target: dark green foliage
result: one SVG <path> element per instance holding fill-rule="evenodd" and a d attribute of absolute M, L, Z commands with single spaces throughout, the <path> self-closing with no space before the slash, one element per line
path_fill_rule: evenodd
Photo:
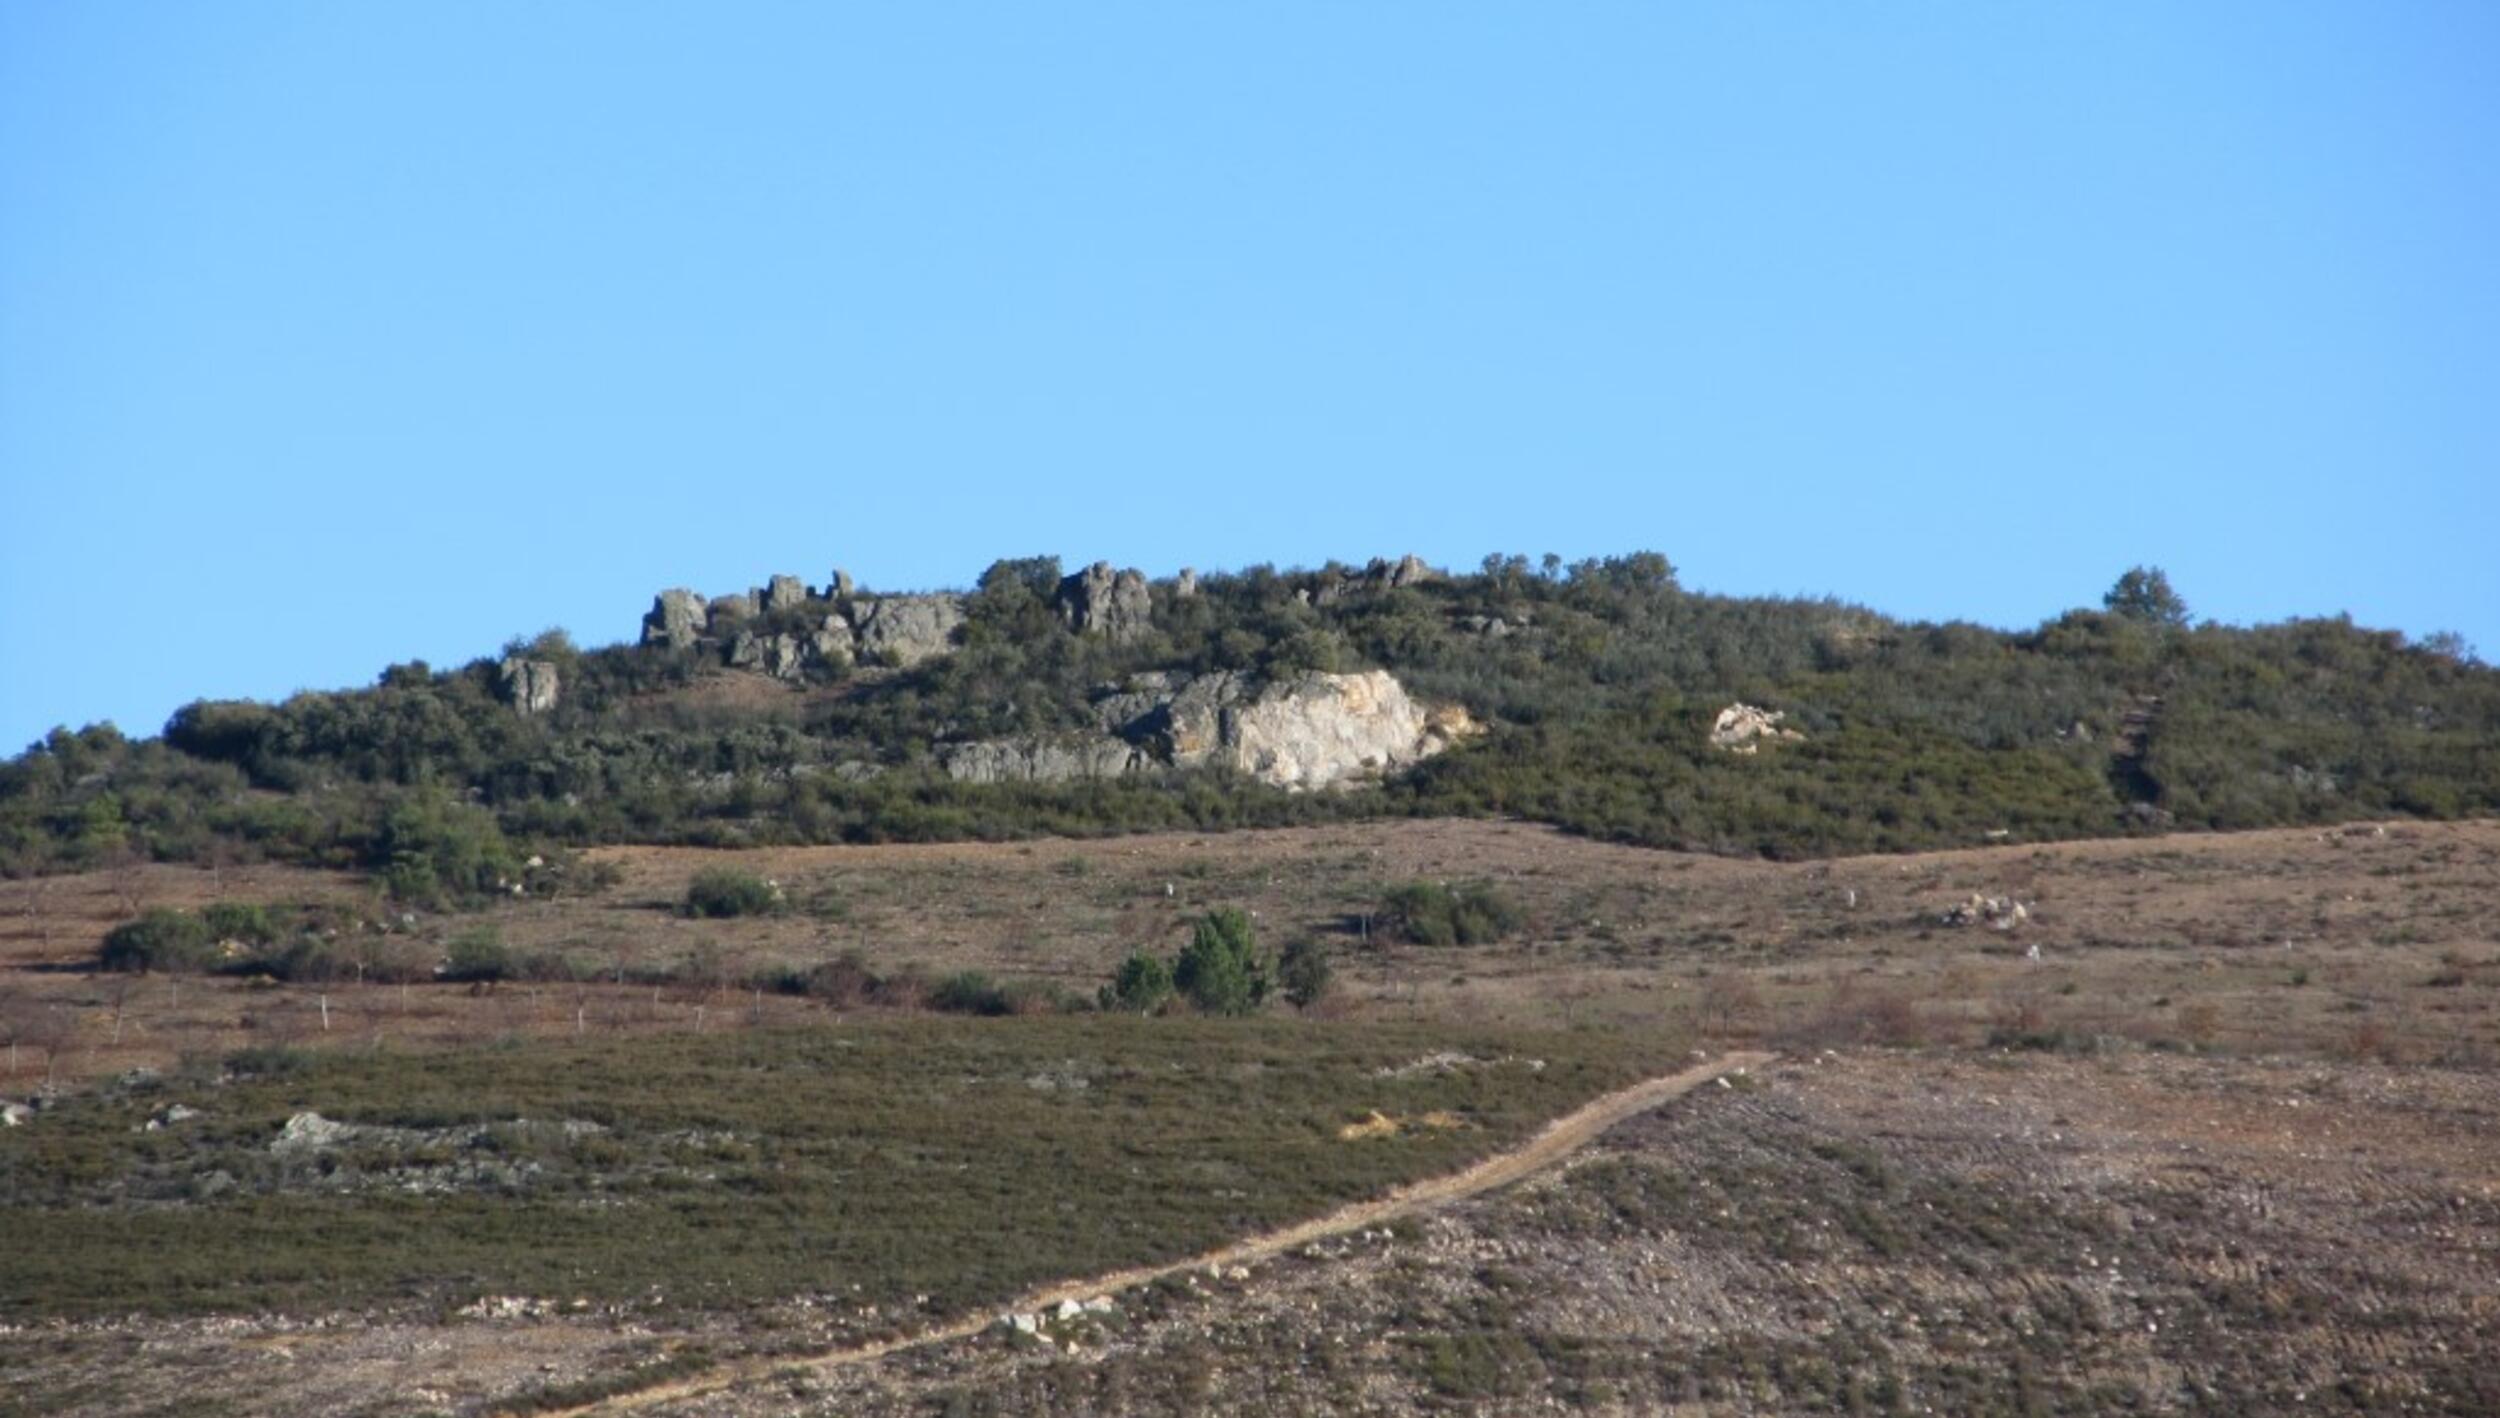
<path fill-rule="evenodd" d="M 2124 573 L 2104 597 L 2104 607 L 2114 614 L 2160 627 L 2173 628 L 2185 627 L 2189 618 L 2188 606 L 2172 587 L 2165 573 L 2160 568 L 2137 566 Z"/>
<path fill-rule="evenodd" d="M 176 713 L 161 739 L 130 740 L 108 726 L 54 732 L 0 768 L 0 872 L 68 870 L 128 859 L 293 861 L 376 870 L 399 898 L 432 906 L 470 902 L 524 880 L 513 846 L 641 841 L 736 847 L 808 842 L 924 841 L 1295 825 L 1380 815 L 1514 815 L 1622 842 L 1785 857 L 2117 834 L 2160 823 L 2234 828 L 2408 813 L 2437 816 L 2500 812 L 2500 676 L 2450 638 L 2416 644 L 2334 620 L 2189 629 L 2186 607 L 2157 568 L 2132 569 L 2097 609 L 2072 611 L 2030 631 L 1900 623 L 1839 602 L 1688 595 L 1663 556 L 1639 554 L 1539 569 L 1524 556 L 1490 557 L 1480 572 L 1393 589 L 1339 567 L 1205 576 L 1189 599 L 1157 586 L 1152 630 L 1131 641 L 1070 633 L 1052 603 L 1060 564 L 1047 556 L 998 563 L 971 597 L 960 650 L 900 673 L 866 672 L 846 693 L 736 708 L 674 692 L 722 669 L 700 651 L 628 646 L 582 651 L 551 635 L 517 648 L 563 664 L 564 702 L 551 714 L 523 717 L 500 700 L 491 659 L 450 670 L 401 664 L 364 692 L 302 694 L 276 705 L 200 702 Z M 1092 732 L 1096 692 L 1141 671 L 1280 673 L 1385 666 L 1425 701 L 1462 704 L 1493 732 L 1371 793 L 1292 794 L 1212 771 L 1060 784 L 966 785 L 938 771 L 933 744 L 1027 733 Z M 1743 758 L 1707 746 L 1711 716 L 1735 699 L 1783 708 L 1806 738 Z"/>
<path fill-rule="evenodd" d="M 1209 913 L 1195 924 L 1190 942 L 1183 948 L 1171 973 L 1175 990 L 1201 1012 L 1222 1015 L 1245 1015 L 1256 1011 L 1270 992 L 1273 983 L 1269 961 L 1259 952 L 1248 915 L 1236 909 L 1226 908 Z"/>
<path fill-rule="evenodd" d="M 1175 990 L 1171 968 L 1163 959 L 1144 951 L 1136 951 L 1124 960 L 1111 982 L 1102 987 L 1099 1003 L 1104 1010 L 1151 1014 L 1158 1011 L 1173 997 Z"/>
<path fill-rule="evenodd" d="M 1383 906 L 1383 924 L 1412 943 L 1435 946 L 1492 944 L 1520 929 L 1525 919 L 1515 904 L 1489 882 L 1464 883 L 1454 888 L 1444 883 L 1416 882 L 1392 890 Z"/>
<path fill-rule="evenodd" d="M 425 906 L 473 903 L 505 890 L 522 870 L 495 817 L 481 808 L 451 801 L 436 792 L 422 791 L 405 796 L 387 811 L 368 855 L 372 863 L 380 868 L 386 889 L 394 900 Z"/>
<path fill-rule="evenodd" d="M 1313 938 L 1303 937 L 1289 944 L 1280 957 L 1277 969 L 1277 982 L 1285 999 L 1297 1009 L 1308 1009 L 1326 996 L 1333 980 L 1333 970 L 1329 952 L 1325 944 Z"/>
<path fill-rule="evenodd" d="M 515 956 L 492 927 L 478 927 L 463 932 L 451 939 L 441 977 L 454 982 L 490 983 L 514 977 L 517 972 Z"/>
<path fill-rule="evenodd" d="M 699 870 L 688 885 L 684 905 L 686 915 L 707 918 L 725 918 L 777 914 L 784 906 L 784 896 L 778 885 L 754 874 L 733 868 L 717 867 Z"/>
<path fill-rule="evenodd" d="M 983 971 L 967 970 L 946 976 L 930 991 L 927 1002 L 929 1007 L 941 1012 L 996 1016 L 1012 1013 L 1013 1007 L 1008 991 Z"/>
<path fill-rule="evenodd" d="M 104 937 L 98 956 L 99 967 L 109 971 L 194 971 L 208 968 L 217 961 L 216 937 L 201 918 L 190 913 L 167 909 L 149 910 L 137 920 L 116 927 Z"/>

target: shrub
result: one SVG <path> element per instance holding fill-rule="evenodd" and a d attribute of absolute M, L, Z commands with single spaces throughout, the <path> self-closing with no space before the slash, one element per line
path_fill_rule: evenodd
<path fill-rule="evenodd" d="M 1307 937 L 1295 941 L 1284 950 L 1278 965 L 1278 979 L 1284 998 L 1297 1009 L 1308 1009 L 1322 999 L 1331 987 L 1333 976 L 1332 964 L 1326 945 Z"/>
<path fill-rule="evenodd" d="M 982 971 L 966 970 L 945 977 L 928 993 L 927 1002 L 929 1008 L 943 1012 L 996 1016 L 1014 1012 L 1014 1002 L 1009 992 Z"/>
<path fill-rule="evenodd" d="M 206 968 L 216 960 L 216 940 L 202 918 L 183 911 L 159 908 L 148 911 L 138 919 L 115 928 L 103 938 L 98 955 L 99 966 L 107 971 L 198 970 Z"/>
<path fill-rule="evenodd" d="M 446 981 L 490 983 L 513 977 L 515 971 L 515 962 L 511 951 L 492 928 L 481 928 L 464 932 L 452 939 L 441 975 Z"/>
<path fill-rule="evenodd" d="M 1244 1016 L 1257 1010 L 1273 986 L 1269 964 L 1258 952 L 1249 919 L 1242 911 L 1228 908 L 1211 912 L 1196 923 L 1191 941 L 1182 951 L 1173 970 L 1174 987 L 1203 1013 Z"/>
<path fill-rule="evenodd" d="M 1396 932 L 1412 943 L 1435 946 L 1492 944 L 1503 939 L 1521 927 L 1524 917 L 1515 904 L 1490 883 L 1470 883 L 1454 888 L 1442 883 L 1414 882 L 1391 891 L 1384 905 L 1383 918 Z"/>
<path fill-rule="evenodd" d="M 1174 985 L 1171 967 L 1160 958 L 1142 950 L 1133 953 L 1121 964 L 1112 981 L 1101 989 L 1099 1001 L 1103 1010 L 1153 1014 L 1173 997 Z"/>
<path fill-rule="evenodd" d="M 684 905 L 685 915 L 704 918 L 727 918 L 774 914 L 783 907 L 783 893 L 776 883 L 738 869 L 715 867 L 699 871 L 688 885 Z"/>
<path fill-rule="evenodd" d="M 201 908 L 200 917 L 213 941 L 235 940 L 256 946 L 267 946 L 278 937 L 278 927 L 269 908 L 255 903 L 218 901 Z"/>
<path fill-rule="evenodd" d="M 808 971 L 805 978 L 805 993 L 836 1008 L 854 1007 L 867 1001 L 880 983 L 858 951 L 851 950 Z"/>

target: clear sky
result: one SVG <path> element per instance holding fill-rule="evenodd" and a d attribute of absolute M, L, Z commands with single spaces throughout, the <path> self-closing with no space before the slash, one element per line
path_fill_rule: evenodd
<path fill-rule="evenodd" d="M 461 662 L 553 624 L 591 645 L 629 637 L 657 588 L 738 589 L 779 570 L 896 588 L 968 584 L 993 558 L 1043 553 L 1171 571 L 1418 552 L 1437 562 L 1660 549 L 1702 590 L 1836 595 L 1899 615 L 2025 626 L 2097 597 L 2131 563 L 2162 564 L 2198 613 L 2236 622 L 2325 613 L 2500 645 L 2500 4 L 2448 3 L 1389 4 L 118 3 L 0 0 L 0 753 L 63 721 L 154 732 L 183 701 L 366 684 L 391 661 Z"/>

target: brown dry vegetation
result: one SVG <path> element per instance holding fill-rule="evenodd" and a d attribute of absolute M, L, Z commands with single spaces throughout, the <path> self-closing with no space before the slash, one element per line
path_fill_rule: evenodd
<path fill-rule="evenodd" d="M 622 880 L 605 894 L 398 923 L 423 944 L 489 923 L 520 953 L 565 954 L 609 969 L 675 971 L 671 985 L 280 986 L 222 977 L 101 977 L 84 968 L 102 931 L 144 906 L 320 897 L 378 904 L 352 879 L 261 866 L 222 875 L 168 866 L 10 884 L 0 907 L 0 1007 L 21 1041 L 3 1092 L 105 1076 L 278 1039 L 317 1044 L 326 992 L 333 1043 L 432 1048 L 526 1034 L 608 1037 L 826 1022 L 824 1004 L 717 984 L 854 950 L 880 968 L 976 969 L 1088 990 L 1135 946 L 1169 950 L 1199 912 L 1250 909 L 1270 947 L 1308 932 L 1329 940 L 1338 961 L 1337 1024 L 1423 1030 L 1573 1028 L 1779 1047 L 1792 1062 L 1612 1133 L 1600 1158 L 1385 1235 L 1271 1263 L 1248 1278 L 1173 1284 L 1047 1341 L 991 1335 L 834 1373 L 798 1372 L 704 1400 L 699 1411 L 955 1412 L 1521 1409 L 1553 1402 L 1614 1411 L 2264 1411 L 2304 1408 L 2489 1412 L 2500 1347 L 2488 1278 L 2499 1258 L 2500 824 L 2481 820 L 2029 846 L 1787 864 L 1655 853 L 1502 822 L 1402 822 L 1073 842 L 767 850 L 611 849 Z M 298 1315 L 33 1328 L 0 1337 L 1 1396 L 30 1411 L 468 1411 L 543 1384 L 576 1394 L 699 1344 L 720 1355 L 779 1342 L 741 1317 L 507 1321 Z M 1500 946 L 1422 948 L 1366 937 L 1364 915 L 1400 882 L 1491 880 L 1524 909 L 1528 929 Z M 772 918 L 694 921 L 673 913 L 695 871 L 726 863 L 779 880 L 793 909 Z M 2024 901 L 2032 918 L 2014 931 L 1942 923 L 1973 892 Z"/>
<path fill-rule="evenodd" d="M 875 968 L 978 969 L 1089 992 L 1131 948 L 1171 949 L 1197 914 L 1227 905 L 1252 911 L 1270 947 L 1304 933 L 1326 938 L 1339 960 L 1337 1009 L 1351 1015 L 1534 1025 L 1690 1021 L 1729 1039 L 1790 1044 L 2023 1042 L 2077 1047 L 2103 1036 L 2150 1044 L 2420 1061 L 2488 1062 L 2500 1053 L 2500 823 L 2400 824 L 2014 847 L 1799 863 L 1731 860 L 1600 844 L 1529 824 L 1442 821 L 1065 842 L 759 850 L 605 849 L 623 880 L 605 894 L 415 920 L 406 932 L 427 946 L 488 923 L 520 953 L 565 958 L 587 980 L 496 987 L 296 986 L 207 977 L 116 980 L 83 970 L 102 932 L 140 907 L 218 900 L 363 899 L 374 919 L 396 919 L 347 877 L 266 866 L 212 873 L 173 865 L 12 883 L 0 926 L 0 1011 L 24 1037 L 10 1085 L 27 1088 L 60 1045 L 60 1076 L 82 1078 L 275 1040 L 320 1042 L 323 995 L 332 1038 L 442 1043 L 517 1033 L 632 1032 L 808 1018 L 819 1006 L 735 987 L 763 967 L 813 964 L 855 949 Z M 1414 880 L 1492 880 L 1527 910 L 1528 931 L 1499 946 L 1422 948 L 1367 937 L 1365 919 L 1393 884 Z M 794 908 L 778 917 L 691 921 L 673 911 L 695 871 L 728 863 L 778 880 Z M 1975 892 L 2023 900 L 2033 919 L 2012 932 L 1941 924 L 1943 913 Z M 665 987 L 608 982 L 648 971 L 676 975 Z"/>

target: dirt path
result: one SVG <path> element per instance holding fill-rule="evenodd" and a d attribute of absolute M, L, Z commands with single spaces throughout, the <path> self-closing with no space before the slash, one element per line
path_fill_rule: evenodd
<path fill-rule="evenodd" d="M 1650 1079 L 1602 1096 L 1554 1121 L 1518 1148 L 1486 1158 L 1460 1171 L 1395 1189 L 1386 1195 L 1186 1259 L 1059 1283 L 1024 1294 L 997 1311 L 984 1309 L 923 1333 L 806 1356 L 779 1355 L 727 1364 L 687 1379 L 665 1381 L 652 1387 L 558 1413 L 562 1415 L 622 1413 L 725 1391 L 742 1383 L 797 1368 L 832 1369 L 872 1362 L 894 1353 L 971 1337 L 999 1322 L 1000 1313 L 1046 1311 L 1063 1302 L 1120 1293 L 1186 1272 L 1253 1263 L 1324 1239 L 1379 1226 L 1385 1222 L 1508 1186 L 1559 1162 L 1617 1124 L 1669 1102 L 1718 1077 L 1767 1064 L 1774 1055 L 1756 1052 L 1732 1052 L 1674 1074 Z"/>

